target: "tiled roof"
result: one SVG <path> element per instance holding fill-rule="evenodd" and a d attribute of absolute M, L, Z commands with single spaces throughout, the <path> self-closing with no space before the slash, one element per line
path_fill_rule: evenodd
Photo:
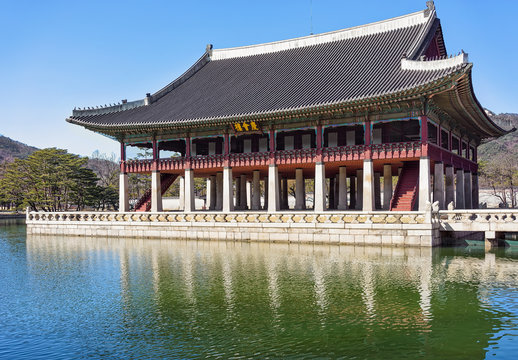
<path fill-rule="evenodd" d="M 433 8 L 423 11 L 380 22 L 339 31 L 272 43 L 231 49 L 215 50 L 209 49 L 195 65 L 179 78 L 144 101 L 136 102 L 131 106 L 116 106 L 95 110 L 76 110 L 68 121 L 88 127 L 103 128 L 121 128 L 161 124 L 173 126 L 219 119 L 233 119 L 252 114 L 264 114 L 317 107 L 327 104 L 345 103 L 403 91 L 431 83 L 469 65 L 466 61 L 446 61 L 434 67 L 434 61 L 422 61 L 429 64 L 413 65 L 425 49 L 423 42 L 430 41 L 430 33 L 435 32 L 440 25 Z"/>

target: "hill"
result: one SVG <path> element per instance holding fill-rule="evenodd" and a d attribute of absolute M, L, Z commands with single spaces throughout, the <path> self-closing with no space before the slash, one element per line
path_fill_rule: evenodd
<path fill-rule="evenodd" d="M 478 159 L 485 161 L 496 158 L 504 154 L 509 154 L 518 158 L 518 131 L 515 131 L 499 138 L 487 140 L 480 145 L 478 149 Z M 496 114 L 488 110 L 485 111 L 495 123 L 505 129 L 518 128 L 518 114 L 508 113 Z"/>
<path fill-rule="evenodd" d="M 0 164 L 7 160 L 7 161 L 11 161 L 16 158 L 26 158 L 34 152 L 39 149 L 1 135 L 0 136 Z M 118 161 L 116 161 L 115 156 L 110 157 L 100 154 L 97 150 L 88 160 L 87 167 L 94 171 L 98 175 L 102 182 L 108 182 L 110 177 L 114 170 L 118 170 Z"/>
<path fill-rule="evenodd" d="M 0 135 L 0 163 L 7 159 L 18 158 L 25 158 L 38 149 L 35 147 L 29 146 L 25 144 L 11 139 L 5 136 Z"/>

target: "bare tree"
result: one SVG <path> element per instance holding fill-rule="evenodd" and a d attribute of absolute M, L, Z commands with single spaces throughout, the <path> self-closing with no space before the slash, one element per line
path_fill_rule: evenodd
<path fill-rule="evenodd" d="M 497 157 L 488 161 L 481 162 L 479 169 L 481 182 L 482 186 L 491 189 L 492 195 L 499 199 L 502 207 L 506 207 L 516 208 L 518 204 L 518 159 L 510 154 Z"/>

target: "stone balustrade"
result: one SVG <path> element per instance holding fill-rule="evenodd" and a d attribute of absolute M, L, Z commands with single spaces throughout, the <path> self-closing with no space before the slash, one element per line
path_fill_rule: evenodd
<path fill-rule="evenodd" d="M 34 234 L 52 234 L 86 236 L 173 238 L 190 239 L 229 240 L 316 243 L 338 243 L 407 246 L 423 246 L 427 247 L 440 245 L 439 224 L 426 212 L 278 212 L 274 213 L 260 212 L 236 212 L 226 213 L 205 211 L 188 213 L 162 212 L 137 213 L 133 212 L 122 213 L 112 212 L 27 212 L 28 232 Z"/>
<path fill-rule="evenodd" d="M 111 212 L 77 212 L 28 212 L 26 219 L 28 223 L 39 222 L 144 222 L 181 223 L 189 222 L 200 223 L 239 223 L 270 224 L 274 223 L 295 224 L 339 224 L 343 225 L 350 224 L 386 224 L 390 225 L 423 224 L 426 220 L 426 214 L 422 212 L 346 212 L 336 213 L 324 212 L 320 213 L 290 212 L 278 212 L 274 213 L 258 212 L 234 212 L 225 214 L 220 212 L 193 212 L 189 213 L 161 212 L 156 213 L 148 212 L 129 212 L 125 213 Z"/>
<path fill-rule="evenodd" d="M 472 210 L 441 210 L 439 213 L 439 218 L 442 231 L 468 231 L 485 232 L 487 238 L 494 238 L 496 232 L 518 232 L 518 209 L 476 209 Z"/>

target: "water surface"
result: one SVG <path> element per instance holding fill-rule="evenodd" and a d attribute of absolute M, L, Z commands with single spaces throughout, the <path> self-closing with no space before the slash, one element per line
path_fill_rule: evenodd
<path fill-rule="evenodd" d="M 515 359 L 518 352 L 518 254 L 503 250 L 486 254 L 483 249 L 406 249 L 400 248 L 325 246 L 169 240 L 151 240 L 25 236 L 25 226 L 5 221 L 0 226 L 0 358 L 12 359 L 127 358 L 342 358 L 361 359 L 420 358 Z"/>

